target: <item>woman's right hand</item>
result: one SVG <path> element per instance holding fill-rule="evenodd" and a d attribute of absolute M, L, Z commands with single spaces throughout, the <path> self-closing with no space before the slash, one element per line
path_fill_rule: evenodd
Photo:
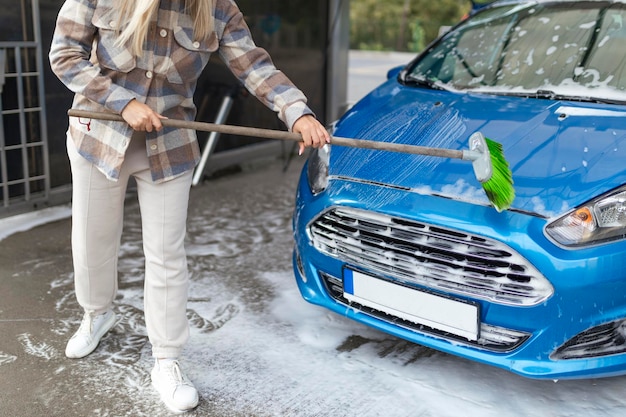
<path fill-rule="evenodd" d="M 152 132 L 153 130 L 159 131 L 163 128 L 161 120 L 168 118 L 159 114 L 146 105 L 134 99 L 133 98 L 122 111 L 121 115 L 126 122 L 136 131 Z"/>
<path fill-rule="evenodd" d="M 299 155 L 303 154 L 305 147 L 311 146 L 316 148 L 323 147 L 326 143 L 331 143 L 331 139 L 329 133 L 319 121 L 311 114 L 307 114 L 297 119 L 292 128 L 293 132 L 301 134 L 303 141 L 299 143 Z"/>

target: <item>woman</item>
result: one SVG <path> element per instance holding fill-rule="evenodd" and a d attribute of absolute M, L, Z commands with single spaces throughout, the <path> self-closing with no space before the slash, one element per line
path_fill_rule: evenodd
<path fill-rule="evenodd" d="M 184 244 L 188 199 L 193 169 L 201 156 L 194 131 L 162 127 L 163 118 L 194 120 L 196 112 L 193 95 L 197 80 L 213 52 L 217 52 L 238 79 L 262 102 L 274 111 L 291 130 L 302 134 L 301 154 L 305 146 L 321 147 L 331 139 L 306 104 L 306 97 L 272 63 L 266 51 L 255 45 L 241 13 L 233 0 L 66 0 L 59 13 L 50 53 L 51 66 L 57 76 L 75 94 L 73 108 L 119 113 L 127 123 L 70 118 L 67 143 L 73 178 L 72 247 L 77 301 L 85 311 L 81 325 L 66 345 L 66 357 L 80 358 L 92 353 L 103 336 L 116 323 L 112 305 L 117 289 L 117 259 L 122 228 L 123 206 L 127 183 L 131 176 L 136 179 L 142 222 L 145 263 L 145 320 L 155 365 L 151 373 L 152 382 L 165 404 L 177 411 L 192 410 L 198 403 L 197 390 L 181 370 L 178 359 L 189 334 L 186 314 L 188 275 Z"/>

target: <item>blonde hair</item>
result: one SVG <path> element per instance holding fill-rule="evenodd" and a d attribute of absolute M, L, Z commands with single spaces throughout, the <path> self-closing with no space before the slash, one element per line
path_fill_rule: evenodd
<path fill-rule="evenodd" d="M 159 0 L 118 0 L 117 4 L 119 12 L 117 27 L 119 31 L 119 36 L 116 42 L 119 45 L 125 45 L 129 43 L 130 50 L 137 56 L 141 55 L 143 50 L 143 46 L 146 40 L 149 26 L 152 18 L 158 10 L 159 4 Z M 185 0 L 185 11 L 192 17 L 194 32 L 194 40 L 200 41 L 208 39 L 214 29 L 213 14 L 213 0 Z"/>

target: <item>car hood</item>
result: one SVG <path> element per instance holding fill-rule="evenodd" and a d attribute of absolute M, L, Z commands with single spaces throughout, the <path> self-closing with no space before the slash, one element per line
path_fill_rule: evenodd
<path fill-rule="evenodd" d="M 361 100 L 337 122 L 334 135 L 339 136 L 461 150 L 469 149 L 468 138 L 476 131 L 503 145 L 504 154 L 512 172 L 516 197 L 511 208 L 547 217 L 556 216 L 626 182 L 626 106 L 454 92 L 402 86 L 394 80 L 390 80 Z M 449 198 L 480 204 L 489 203 L 480 184 L 476 179 L 470 161 L 334 146 L 331 155 L 330 175 L 408 188 L 415 192 L 442 195 Z"/>

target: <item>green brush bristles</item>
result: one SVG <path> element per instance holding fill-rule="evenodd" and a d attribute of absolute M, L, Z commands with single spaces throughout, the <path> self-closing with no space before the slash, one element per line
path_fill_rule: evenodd
<path fill-rule="evenodd" d="M 515 191 L 513 187 L 513 183 L 512 174 L 509 168 L 508 163 L 504 157 L 503 148 L 501 144 L 492 140 L 485 138 L 490 156 L 492 167 L 492 175 L 488 180 L 482 183 L 483 188 L 488 198 L 492 203 L 498 212 L 508 209 L 511 205 L 515 197 Z"/>

